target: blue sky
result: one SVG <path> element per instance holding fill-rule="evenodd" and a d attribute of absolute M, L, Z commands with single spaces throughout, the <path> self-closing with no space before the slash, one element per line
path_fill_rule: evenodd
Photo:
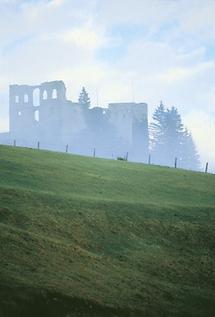
<path fill-rule="evenodd" d="M 73 100 L 77 100 L 80 89 L 84 84 L 89 92 L 92 101 L 95 105 L 97 92 L 99 96 L 99 103 L 104 106 L 113 101 L 131 101 L 134 97 L 137 102 L 147 102 L 151 113 L 161 100 L 168 106 L 175 105 L 179 110 L 188 128 L 192 131 L 203 161 L 215 162 L 215 27 L 215 0 L 53 0 L 0 0 L 0 131 L 8 129 L 8 85 L 12 83 L 23 83 L 36 84 L 48 80 L 63 79 L 68 87 L 67 97 Z"/>

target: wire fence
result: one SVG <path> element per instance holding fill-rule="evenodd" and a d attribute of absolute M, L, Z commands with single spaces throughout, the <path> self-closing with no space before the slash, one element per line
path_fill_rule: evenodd
<path fill-rule="evenodd" d="M 87 151 L 84 153 L 76 151 L 70 151 L 71 148 L 68 143 L 64 146 L 57 146 L 53 144 L 49 145 L 45 144 L 41 149 L 41 142 L 39 141 L 27 145 L 22 142 L 18 143 L 16 139 L 14 139 L 13 142 L 6 142 L 0 143 L 0 144 L 10 146 L 17 147 L 22 147 L 38 149 L 49 150 L 68 153 L 71 154 L 78 154 L 86 156 L 99 157 L 97 158 L 102 157 L 110 159 L 115 159 L 123 161 L 128 161 L 129 156 L 129 152 L 128 151 L 123 155 L 116 155 L 112 154 L 108 156 L 100 155 L 96 155 L 100 152 L 98 151 L 97 151 L 95 147 L 93 148 L 87 153 Z M 215 174 L 215 170 L 209 170 L 209 162 L 206 162 L 202 168 L 201 170 L 197 170 L 197 171 L 207 173 Z M 153 163 L 151 152 L 148 155 L 148 160 L 143 161 L 138 163 L 142 163 L 150 165 L 160 165 L 156 162 Z M 179 158 L 175 157 L 172 165 L 163 165 L 161 166 L 166 166 L 176 168 L 174 169 L 180 168 L 184 168 L 179 166 L 178 165 L 178 159 Z M 133 160 L 131 160 L 131 162 L 136 162 Z"/>

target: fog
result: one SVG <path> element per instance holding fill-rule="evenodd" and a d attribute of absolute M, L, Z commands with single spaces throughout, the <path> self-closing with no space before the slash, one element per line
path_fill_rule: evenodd
<path fill-rule="evenodd" d="M 9 145 L 51 150 L 97 157 L 126 160 L 138 162 L 197 170 L 201 170 L 201 165 L 195 145 L 190 132 L 185 129 L 180 115 L 175 107 L 168 109 L 161 102 L 153 116 L 153 122 L 149 124 L 148 115 L 148 105 L 144 103 L 127 102 L 111 103 L 106 108 L 92 105 L 87 90 L 83 87 L 77 102 L 68 101 L 66 87 L 63 81 L 44 82 L 38 85 L 9 85 L 9 131 L 0 134 L 0 143 Z"/>
<path fill-rule="evenodd" d="M 9 126 L 8 88 L 10 84 L 34 84 L 61 79 L 65 81 L 67 88 L 67 99 L 76 103 L 82 86 L 86 86 L 91 99 L 91 107 L 101 106 L 107 108 L 112 103 L 148 103 L 148 125 L 151 121 L 152 115 L 161 100 L 170 107 L 177 107 L 187 128 L 191 131 L 199 153 L 203 168 L 208 160 L 211 171 L 215 170 L 215 96 L 215 57 L 214 53 L 215 27 L 214 13 L 215 9 L 215 1 L 191 1 L 144 1 L 135 0 L 101 1 L 51 0 L 37 1 L 15 0 L 11 1 L 1 0 L 0 5 L 1 18 L 0 23 L 0 132 L 7 131 Z M 129 151 L 129 159 L 145 160 L 145 151 L 137 154 L 142 147 L 131 145 L 131 141 L 124 141 L 120 134 L 119 141 L 111 143 L 107 136 L 102 135 L 103 145 L 98 139 L 99 132 L 94 127 L 81 132 L 87 136 L 68 141 L 65 130 L 62 144 L 58 148 L 65 148 L 65 141 L 71 143 L 69 149 L 90 155 L 95 147 L 97 155 L 117 156 Z M 112 118 L 101 122 L 113 126 L 108 131 L 117 138 L 112 115 L 113 111 L 107 111 L 106 117 L 98 108 L 90 112 L 101 118 Z M 40 118 L 44 121 L 43 112 L 38 119 L 38 112 L 34 112 L 35 126 L 41 126 Z M 42 139 L 44 128 L 38 135 L 32 131 L 34 138 L 32 144 L 37 143 L 38 138 Z M 53 143 L 59 144 L 57 132 L 49 133 L 57 137 Z M 41 147 L 52 143 L 41 140 Z M 30 133 L 28 128 L 23 125 L 21 129 Z M 26 143 L 21 138 L 19 143 Z M 73 126 L 72 135 L 76 133 Z M 66 116 L 61 122 L 66 122 Z M 137 137 L 135 143 L 140 143 Z M 80 144 L 85 144 L 82 150 Z M 156 161 L 153 154 L 152 161 Z M 105 145 L 108 150 L 104 150 Z"/>
<path fill-rule="evenodd" d="M 17 146 L 36 147 L 53 150 L 62 151 L 91 156 L 110 158 L 124 157 L 129 155 L 129 160 L 146 161 L 148 154 L 148 119 L 147 104 L 143 103 L 128 103 L 130 102 L 110 104 L 108 108 L 100 107 L 94 107 L 87 103 L 87 92 L 86 91 L 79 102 L 72 102 L 66 98 L 66 88 L 63 81 L 52 81 L 33 86 L 27 85 L 11 85 L 9 93 L 10 97 L 9 102 L 9 132 L 0 134 L 0 141 L 5 144 L 14 144 Z"/>

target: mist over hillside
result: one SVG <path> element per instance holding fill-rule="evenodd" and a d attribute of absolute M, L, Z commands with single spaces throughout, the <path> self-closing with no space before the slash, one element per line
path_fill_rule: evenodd
<path fill-rule="evenodd" d="M 66 88 L 63 81 L 52 81 L 33 86 L 27 85 L 10 85 L 9 94 L 9 132 L 0 134 L 0 142 L 9 145 L 31 147 L 70 152 L 78 154 L 108 158 L 117 158 L 139 162 L 196 170 L 201 170 L 201 162 L 191 133 L 184 126 L 181 117 L 176 107 L 166 108 L 161 102 L 154 112 L 152 124 L 148 122 L 148 105 L 144 103 L 127 102 L 115 103 L 110 103 L 107 108 L 92 105 L 89 95 L 84 87 L 80 93 L 78 102 L 72 102 L 66 98 Z"/>
<path fill-rule="evenodd" d="M 215 99 L 215 0 L 0 0 L 0 317 L 215 317 Z"/>
<path fill-rule="evenodd" d="M 215 76 L 214 36 L 215 24 L 214 20 L 215 2 L 210 0 L 200 1 L 163 1 L 117 0 L 101 1 L 51 0 L 37 1 L 15 0 L 11 1 L 1 0 L 0 5 L 1 18 L 0 47 L 0 132 L 8 131 L 9 114 L 8 109 L 8 85 L 13 84 L 32 85 L 57 79 L 62 79 L 66 83 L 68 100 L 77 101 L 82 85 L 86 87 L 90 97 L 92 106 L 106 106 L 110 103 L 135 102 L 139 103 L 144 102 L 148 103 L 149 122 L 161 99 L 168 108 L 175 106 L 181 115 L 185 125 L 192 134 L 203 165 L 209 161 L 210 170 L 215 171 L 215 137 L 215 112 L 215 92 L 214 88 Z"/>

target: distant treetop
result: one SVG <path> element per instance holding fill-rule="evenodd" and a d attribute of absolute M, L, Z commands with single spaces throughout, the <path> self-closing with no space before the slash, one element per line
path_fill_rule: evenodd
<path fill-rule="evenodd" d="M 86 90 L 85 87 L 82 87 L 82 89 L 80 93 L 78 101 L 79 103 L 87 108 L 91 107 L 90 106 L 90 102 L 91 103 L 90 99 Z"/>

